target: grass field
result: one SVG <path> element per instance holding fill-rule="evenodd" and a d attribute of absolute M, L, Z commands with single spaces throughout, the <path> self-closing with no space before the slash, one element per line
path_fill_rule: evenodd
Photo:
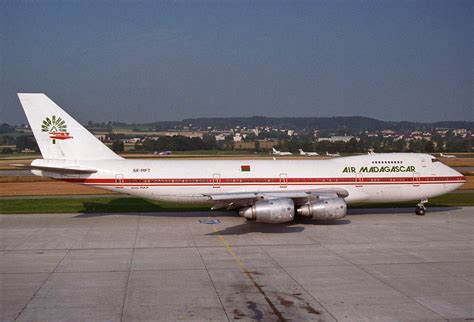
<path fill-rule="evenodd" d="M 60 181 L 49 180 L 47 181 L 39 181 L 34 177 L 19 177 L 20 178 L 32 181 L 10 182 L 3 182 L 0 179 L 0 196 L 4 197 L 27 196 L 48 196 L 71 195 L 80 195 L 113 194 L 113 192 L 103 190 L 87 186 Z M 18 177 L 7 177 L 5 178 L 12 178 L 13 180 Z"/>
<path fill-rule="evenodd" d="M 182 212 L 187 211 L 209 210 L 209 207 L 198 207 L 194 205 L 184 205 L 161 203 L 151 201 L 143 199 L 118 197 L 106 197 L 104 198 L 79 198 L 69 199 L 63 198 L 33 199 L 0 199 L 0 214 L 35 213 L 99 213 L 122 212 L 151 212 L 178 211 Z"/>
<path fill-rule="evenodd" d="M 78 198 L 70 199 L 66 198 L 28 199 L 0 199 L 0 214 L 8 214 L 49 213 L 87 213 L 140 212 L 161 212 L 165 211 L 180 212 L 209 210 L 211 208 L 207 207 L 189 205 L 164 203 L 135 198 L 126 198 L 118 196 L 112 197 L 100 198 Z M 431 199 L 427 206 L 445 207 L 456 206 L 474 206 L 474 192 L 458 192 Z M 349 208 L 390 207 L 414 207 L 416 202 L 405 203 L 375 204 L 359 204 L 351 206 Z"/>

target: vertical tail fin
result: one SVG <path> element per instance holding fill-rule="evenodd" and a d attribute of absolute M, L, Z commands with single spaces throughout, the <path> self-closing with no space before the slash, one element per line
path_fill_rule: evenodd
<path fill-rule="evenodd" d="M 44 159 L 83 160 L 121 159 L 122 158 L 113 152 L 79 123 L 63 110 L 44 94 L 38 93 L 19 93 L 18 96 Z"/>

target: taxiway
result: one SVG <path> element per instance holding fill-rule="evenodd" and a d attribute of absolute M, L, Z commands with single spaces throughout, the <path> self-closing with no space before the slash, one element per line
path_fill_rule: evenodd
<path fill-rule="evenodd" d="M 1 320 L 29 321 L 34 320 L 180 320 L 192 321 L 257 320 L 271 321 L 280 320 L 425 320 L 474 318 L 474 208 L 431 208 L 425 217 L 414 216 L 411 209 L 352 209 L 348 217 L 332 224 L 320 224 L 300 219 L 287 225 L 272 225 L 249 222 L 230 212 L 87 214 L 0 215 L 0 304 Z"/>

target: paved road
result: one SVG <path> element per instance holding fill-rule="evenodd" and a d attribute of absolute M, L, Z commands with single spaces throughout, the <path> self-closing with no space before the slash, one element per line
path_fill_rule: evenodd
<path fill-rule="evenodd" d="M 221 223 L 212 225 L 199 222 L 210 217 L 211 213 L 77 214 L 47 215 L 0 215 L 0 283 L 1 287 L 0 312 L 2 320 L 98 320 L 123 321 L 152 319 L 165 321 L 180 320 L 193 321 L 258 320 L 271 321 L 292 319 L 297 320 L 424 320 L 473 318 L 474 288 L 474 208 L 433 208 L 425 217 L 419 217 L 404 209 L 353 209 L 351 215 L 335 224 L 318 225 L 308 220 L 300 220 L 287 225 L 269 225 L 247 222 L 231 213 L 212 213 Z"/>
<path fill-rule="evenodd" d="M 30 170 L 0 170 L 0 176 L 34 176 L 34 174 L 32 174 Z"/>

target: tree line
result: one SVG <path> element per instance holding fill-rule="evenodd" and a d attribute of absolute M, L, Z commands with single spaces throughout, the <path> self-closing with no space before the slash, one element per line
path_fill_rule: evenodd
<path fill-rule="evenodd" d="M 337 152 L 342 153 L 367 153 L 367 151 L 372 150 L 377 153 L 404 152 L 432 153 L 447 152 L 471 152 L 474 143 L 472 137 L 463 138 L 455 136 L 449 136 L 444 138 L 435 136 L 432 140 L 421 139 L 419 140 L 404 140 L 406 139 L 394 140 L 393 138 L 373 137 L 369 137 L 365 135 L 361 135 L 358 140 L 354 138 L 347 142 L 334 142 L 324 141 L 318 142 L 313 139 L 295 138 L 283 141 L 276 147 L 282 151 L 288 151 L 297 153 L 300 148 L 306 151 L 315 151 L 319 153 L 323 153 L 328 152 L 333 153 Z"/>
<path fill-rule="evenodd" d="M 380 153 L 385 152 L 413 152 L 428 153 L 451 152 L 471 152 L 474 143 L 472 137 L 463 138 L 451 135 L 446 137 L 434 136 L 431 141 L 423 139 L 419 140 L 394 140 L 393 138 L 373 137 L 369 137 L 365 135 L 361 135 L 358 141 L 354 138 L 347 142 L 333 142 L 325 141 L 317 142 L 312 136 L 293 138 L 279 141 L 277 148 L 283 151 L 289 151 L 297 154 L 300 148 L 306 151 L 315 151 L 319 153 L 331 152 L 350 153 L 365 153 L 370 149 Z M 166 136 L 155 139 L 146 139 L 135 144 L 134 150 L 138 152 L 150 152 L 170 150 L 175 151 L 210 150 L 232 150 L 234 147 L 232 140 L 216 141 L 214 136 L 210 135 L 206 135 L 202 138 L 196 137 L 192 138 L 181 136 Z M 26 149 L 39 152 L 38 146 L 33 136 L 29 135 L 10 136 L 4 135 L 0 141 L 4 145 L 15 146 L 15 148 L 7 147 L 2 148 L 0 152 L 5 153 L 21 152 Z M 123 135 L 114 135 L 109 138 L 112 139 L 112 149 L 117 152 L 124 152 Z M 255 151 L 262 151 L 257 143 L 256 148 L 250 150 Z"/>

